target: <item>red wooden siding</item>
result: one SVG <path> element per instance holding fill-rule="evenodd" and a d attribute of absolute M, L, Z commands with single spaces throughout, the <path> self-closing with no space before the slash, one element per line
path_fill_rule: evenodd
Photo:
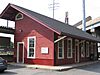
<path fill-rule="evenodd" d="M 24 18 L 21 20 L 16 21 L 16 25 L 15 40 L 15 46 L 17 50 L 17 42 L 24 42 L 25 58 L 24 56 L 25 62 L 26 63 L 36 64 L 47 65 L 54 65 L 54 32 L 47 28 L 39 24 L 38 22 L 34 21 L 26 16 L 24 14 Z M 36 36 L 36 55 L 35 59 L 28 59 L 27 56 L 27 38 L 32 36 Z M 47 54 L 42 54 L 41 51 L 41 47 L 48 47 L 49 49 L 49 53 Z M 15 52 L 15 59 L 16 57 L 16 50 Z"/>
<path fill-rule="evenodd" d="M 58 39 L 58 36 L 60 35 L 58 35 L 51 30 L 47 28 L 39 23 L 31 19 L 24 15 L 24 18 L 21 20 L 16 21 L 16 25 L 15 38 L 15 48 L 17 49 L 17 48 L 17 42 L 24 42 L 24 50 L 25 54 L 24 52 L 25 58 L 24 56 L 25 63 L 33 64 L 48 65 L 60 65 L 71 64 L 76 63 L 75 60 L 75 39 L 76 39 L 78 38 L 72 38 L 72 52 L 73 50 L 72 56 L 74 57 L 70 58 L 67 58 L 67 39 L 68 37 L 64 39 L 64 59 L 58 59 L 58 43 L 55 43 L 54 45 L 54 40 Z M 28 37 L 33 37 L 31 36 L 36 36 L 36 54 L 35 59 L 27 58 L 27 41 Z M 80 62 L 83 62 L 90 61 L 90 58 L 85 56 L 85 57 L 82 58 L 81 55 L 81 50 L 79 46 L 79 55 L 80 59 L 79 57 Z M 41 51 L 41 47 L 48 47 L 49 49 L 49 50 L 48 54 L 42 54 Z M 16 61 L 17 51 L 18 50 L 16 50 L 15 50 L 15 54 L 14 57 Z M 83 40 L 81 38 L 77 40 L 79 40 L 79 41 Z M 89 42 L 92 42 L 90 41 L 86 40 Z M 90 50 L 91 52 L 91 47 Z M 80 47 L 80 44 L 79 45 Z"/>
<path fill-rule="evenodd" d="M 64 39 L 64 59 L 58 59 L 58 43 L 55 43 L 55 65 L 66 65 L 66 64 L 73 64 L 78 62 L 75 62 L 75 38 L 72 38 L 72 44 L 74 44 L 72 46 L 73 53 L 72 54 L 73 54 L 73 58 L 67 58 L 67 38 L 70 38 L 68 37 Z M 85 57 L 81 57 L 81 49 L 80 49 L 80 44 L 79 44 L 79 63 L 82 63 L 82 62 L 87 62 L 87 61 L 90 61 L 90 57 L 86 57 L 86 49 L 85 49 Z M 91 51 L 91 47 L 89 46 L 89 55 Z M 55 37 L 57 39 L 58 36 L 59 35 L 55 34 Z M 89 43 L 91 43 L 91 41 L 85 40 L 88 41 Z M 97 48 L 96 49 L 94 49 L 95 51 L 94 52 L 97 50 Z M 79 39 L 79 43 L 81 39 Z M 95 43 L 95 42 L 92 42 Z M 86 43 L 86 42 L 85 43 Z M 86 45 L 85 45 L 86 46 Z M 94 47 L 94 46 L 93 47 Z M 86 48 L 86 47 L 85 47 Z M 96 60 L 97 60 L 97 59 Z"/>

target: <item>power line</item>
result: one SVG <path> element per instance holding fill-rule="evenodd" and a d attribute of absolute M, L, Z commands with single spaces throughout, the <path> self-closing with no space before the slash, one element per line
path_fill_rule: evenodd
<path fill-rule="evenodd" d="M 54 0 L 51 2 L 53 3 L 49 5 L 50 7 L 51 8 L 52 8 L 53 15 L 53 19 L 55 16 L 55 9 L 60 6 L 58 6 L 59 4 L 60 3 L 56 3 L 55 0 Z"/>

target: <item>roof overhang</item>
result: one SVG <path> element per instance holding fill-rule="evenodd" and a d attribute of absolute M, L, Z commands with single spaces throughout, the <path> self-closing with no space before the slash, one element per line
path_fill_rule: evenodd
<path fill-rule="evenodd" d="M 13 34 L 14 34 L 15 29 L 10 28 L 6 27 L 0 26 L 0 32 L 2 33 Z"/>
<path fill-rule="evenodd" d="M 97 23 L 96 23 L 86 27 L 86 30 L 95 29 L 93 28 L 100 27 L 100 22 L 99 22 Z"/>
<path fill-rule="evenodd" d="M 97 42 L 100 42 L 100 39 L 93 36 L 94 39 L 87 38 L 74 35 L 61 32 L 63 33 L 61 33 L 63 36 L 72 37 L 76 39 L 85 40 Z"/>
<path fill-rule="evenodd" d="M 8 5 L 3 11 L 0 15 L 0 18 L 8 20 L 15 21 L 15 17 L 18 12 L 18 11 L 13 8 L 12 8 L 10 4 L 8 4 Z"/>
<path fill-rule="evenodd" d="M 55 32 L 60 35 L 62 33 L 60 31 L 51 27 L 50 27 L 37 19 L 34 18 L 26 12 L 12 4 L 9 3 L 8 5 L 3 11 L 0 15 L 0 18 L 8 20 L 15 21 L 15 16 L 20 12 L 27 16 L 33 20 L 34 20 L 39 23 L 46 27 L 54 32 Z"/>

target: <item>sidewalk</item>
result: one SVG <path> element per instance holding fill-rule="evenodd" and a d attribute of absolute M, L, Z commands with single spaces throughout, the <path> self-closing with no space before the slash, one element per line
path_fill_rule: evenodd
<path fill-rule="evenodd" d="M 57 66 L 53 66 L 39 65 L 34 65 L 26 64 L 12 63 L 8 63 L 9 65 L 18 66 L 30 68 L 41 69 L 45 69 L 49 70 L 60 71 L 72 69 L 78 67 L 87 65 L 99 62 L 100 61 L 90 61 L 92 62 L 87 62 L 75 64 L 67 65 Z"/>

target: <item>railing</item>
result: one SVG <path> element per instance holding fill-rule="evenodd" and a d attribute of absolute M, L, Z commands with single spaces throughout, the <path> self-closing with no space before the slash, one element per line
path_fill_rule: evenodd
<path fill-rule="evenodd" d="M 15 29 L 8 27 L 0 26 L 0 32 L 3 33 L 14 34 Z"/>
<path fill-rule="evenodd" d="M 14 48 L 0 48 L 0 55 L 14 55 Z"/>
<path fill-rule="evenodd" d="M 0 49 L 9 48 L 14 48 L 11 46 L 0 46 Z"/>

